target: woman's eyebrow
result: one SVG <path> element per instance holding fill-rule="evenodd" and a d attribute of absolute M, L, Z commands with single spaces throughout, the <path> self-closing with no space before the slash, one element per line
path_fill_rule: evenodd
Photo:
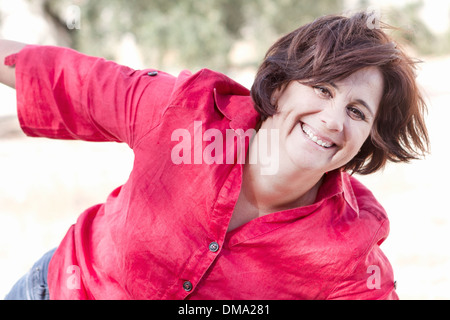
<path fill-rule="evenodd" d="M 374 116 L 374 114 L 372 110 L 369 106 L 364 100 L 360 99 L 358 99 L 354 100 L 366 108 L 369 113 L 370 113 L 373 118 Z"/>
<path fill-rule="evenodd" d="M 362 105 L 371 115 L 373 117 L 374 117 L 374 113 L 370 107 L 368 103 L 361 99 L 356 99 L 355 101 Z M 334 82 L 330 81 L 329 84 L 335 88 L 335 89 L 339 91 L 339 88 Z"/>

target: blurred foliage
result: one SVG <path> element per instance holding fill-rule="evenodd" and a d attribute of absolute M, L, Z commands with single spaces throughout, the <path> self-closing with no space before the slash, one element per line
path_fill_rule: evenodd
<path fill-rule="evenodd" d="M 401 38 L 419 53 L 425 55 L 450 53 L 450 28 L 446 33 L 439 35 L 434 34 L 428 29 L 426 25 L 420 17 L 420 10 L 423 6 L 423 1 L 418 0 L 407 4 L 399 8 L 392 8 L 387 14 L 387 19 L 395 24 L 395 26 L 400 28 L 399 33 L 397 37 Z"/>
<path fill-rule="evenodd" d="M 78 5 L 81 10 L 81 29 L 69 30 L 72 36 L 73 47 L 86 53 L 114 59 L 117 45 L 124 36 L 131 33 L 137 40 L 145 62 L 161 69 L 175 63 L 190 68 L 208 67 L 213 69 L 226 70 L 231 64 L 229 53 L 236 41 L 244 39 L 256 47 L 259 54 L 255 59 L 255 65 L 259 62 L 271 43 L 279 36 L 325 13 L 333 13 L 342 11 L 342 0 L 202 0 L 184 0 L 180 1 L 170 0 L 106 0 L 84 1 L 44 0 L 46 10 L 55 16 L 59 16 L 62 24 L 66 8 L 71 5 Z"/>
<path fill-rule="evenodd" d="M 240 42 L 247 44 L 254 48 L 253 59 L 244 63 L 251 66 L 257 66 L 268 48 L 278 37 L 324 14 L 345 12 L 344 0 L 165 0 L 41 0 L 47 12 L 65 25 L 65 11 L 70 4 L 79 6 L 81 13 L 81 28 L 72 30 L 66 28 L 72 39 L 72 47 L 85 53 L 112 59 L 116 58 L 119 43 L 128 35 L 132 35 L 138 45 L 145 64 L 150 67 L 165 69 L 188 68 L 192 70 L 205 67 L 225 72 L 232 67 L 238 67 L 236 60 L 230 58 L 233 46 Z M 432 49 L 448 50 L 450 41 L 439 38 L 433 35 L 419 18 L 418 12 L 422 3 L 418 1 L 400 8 L 389 10 L 387 17 L 394 25 L 406 29 L 393 36 L 405 38 L 421 53 L 430 53 Z M 361 10 L 368 7 L 368 0 L 360 0 L 358 4 Z"/>

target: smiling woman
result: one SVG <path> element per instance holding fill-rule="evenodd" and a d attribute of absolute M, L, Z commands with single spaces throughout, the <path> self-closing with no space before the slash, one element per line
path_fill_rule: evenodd
<path fill-rule="evenodd" d="M 361 152 L 353 160 L 346 164 L 345 169 L 362 174 L 372 173 L 383 167 L 387 161 L 404 162 L 421 157 L 428 149 L 428 136 L 423 117 L 426 107 L 415 81 L 415 60 L 407 56 L 401 48 L 384 32 L 392 28 L 381 22 L 377 23 L 378 28 L 368 27 L 368 22 L 372 19 L 371 15 L 361 12 L 350 17 L 328 16 L 322 17 L 309 24 L 303 26 L 279 39 L 269 50 L 259 70 L 252 88 L 252 96 L 256 103 L 256 107 L 264 118 L 277 113 L 276 103 L 271 102 L 273 91 L 284 90 L 291 81 L 296 81 L 319 88 L 326 94 L 332 91 L 334 82 L 347 78 L 357 71 L 371 66 L 376 67 L 382 76 L 383 86 L 382 95 L 370 135 L 361 148 Z M 350 109 L 361 117 L 360 110 Z M 319 85 L 328 83 L 328 88 Z"/>
<path fill-rule="evenodd" d="M 366 67 L 356 71 L 345 78 L 320 85 L 304 85 L 301 80 L 292 80 L 284 87 L 273 91 L 270 101 L 276 101 L 276 113 L 266 118 L 261 124 L 257 136 L 262 131 L 279 131 L 279 144 L 273 157 L 278 158 L 279 164 L 277 174 L 266 176 L 258 174 L 258 165 L 248 165 L 244 168 L 243 185 L 237 207 L 246 209 L 235 211 L 231 219 L 231 225 L 236 227 L 252 219 L 274 212 L 310 205 L 316 201 L 318 192 L 322 184 L 325 173 L 344 168 L 358 153 L 371 132 L 383 93 L 383 77 L 378 67 Z M 250 155 L 256 152 L 252 150 L 261 146 L 253 142 L 250 146 Z"/>
<path fill-rule="evenodd" d="M 357 71 L 341 81 L 337 81 L 334 85 L 310 86 L 304 85 L 297 81 L 290 82 L 283 92 L 274 91 L 277 102 L 277 113 L 263 122 L 261 128 L 266 129 L 274 126 L 280 130 L 286 157 L 297 164 L 297 171 L 310 170 L 316 170 L 319 178 L 325 173 L 344 166 L 357 154 L 364 142 L 368 137 L 375 119 L 373 115 L 377 110 L 382 95 L 383 81 L 380 71 L 376 68 L 371 67 Z M 297 176 L 296 172 L 291 172 L 292 175 Z"/>
<path fill-rule="evenodd" d="M 204 69 L 194 74 L 184 71 L 176 77 L 155 69 L 135 70 L 101 58 L 91 57 L 66 48 L 15 44 L 0 40 L 0 56 L 8 55 L 0 72 L 0 81 L 16 88 L 19 119 L 24 133 L 34 137 L 124 142 L 133 149 L 135 160 L 128 182 L 111 192 L 105 202 L 86 209 L 69 229 L 56 251 L 50 251 L 11 290 L 8 299 L 253 299 L 398 299 L 392 267 L 380 248 L 389 233 L 389 222 L 385 211 L 372 194 L 351 173 L 372 173 L 389 161 L 409 161 L 426 151 L 428 139 L 423 117 L 425 106 L 415 83 L 413 61 L 380 29 L 366 23 L 373 18 L 365 13 L 357 13 L 349 17 L 337 15 L 322 17 L 284 36 L 270 48 L 257 74 L 251 92 L 223 74 Z M 268 172 L 262 169 L 269 164 L 277 164 Z M 264 161 L 250 161 L 261 155 Z"/>

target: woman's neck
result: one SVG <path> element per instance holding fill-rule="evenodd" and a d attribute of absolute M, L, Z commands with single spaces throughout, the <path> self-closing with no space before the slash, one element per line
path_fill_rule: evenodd
<path fill-rule="evenodd" d="M 309 205 L 315 202 L 316 197 L 323 180 L 322 176 L 318 177 L 306 174 L 302 176 L 288 177 L 281 175 L 261 175 L 260 170 L 257 165 L 245 164 L 243 170 L 243 175 L 241 189 L 228 229 L 230 231 L 254 219 L 271 213 Z"/>
<path fill-rule="evenodd" d="M 315 175 L 307 172 L 295 175 L 283 174 L 282 170 L 276 175 L 261 175 L 259 169 L 254 165 L 245 165 L 244 167 L 241 191 L 243 198 L 247 200 L 254 207 L 258 210 L 260 216 L 270 213 L 308 205 L 314 203 L 316 196 L 321 184 L 323 175 Z"/>

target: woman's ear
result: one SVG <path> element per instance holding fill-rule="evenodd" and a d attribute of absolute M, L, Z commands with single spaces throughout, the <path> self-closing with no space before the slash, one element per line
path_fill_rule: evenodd
<path fill-rule="evenodd" d="M 279 98 L 281 94 L 281 92 L 280 88 L 275 89 L 272 93 L 271 98 L 271 100 L 270 101 L 272 106 L 276 106 Z"/>
<path fill-rule="evenodd" d="M 271 99 L 270 101 L 271 105 L 277 107 L 278 103 L 279 100 L 286 89 L 291 82 L 287 82 L 280 85 L 275 89 L 273 91 L 271 95 Z"/>

